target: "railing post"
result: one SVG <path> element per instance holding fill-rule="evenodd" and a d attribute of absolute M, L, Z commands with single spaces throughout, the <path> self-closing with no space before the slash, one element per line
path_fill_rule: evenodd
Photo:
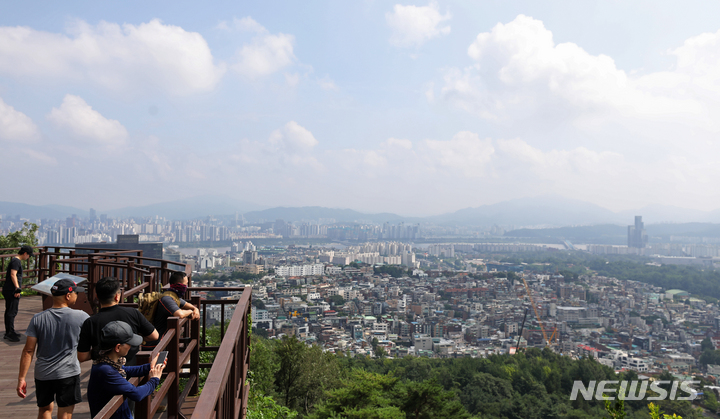
<path fill-rule="evenodd" d="M 179 323 L 180 319 L 176 317 L 167 318 L 168 330 L 174 330 L 175 332 L 168 346 L 168 373 L 174 372 L 174 379 L 167 394 L 168 406 L 167 410 L 168 414 L 167 419 L 178 419 L 179 408 L 178 404 L 179 400 L 179 378 L 182 365 L 180 365 L 180 354 L 179 347 L 180 331 Z"/>
<path fill-rule="evenodd" d="M 50 277 L 56 275 L 57 263 L 57 257 L 56 255 L 52 255 L 49 262 L 50 264 L 49 269 L 49 273 Z"/>
<path fill-rule="evenodd" d="M 150 407 L 151 407 L 152 396 L 149 396 L 138 402 L 135 403 L 135 419 L 151 419 L 149 416 Z M 142 365 L 150 363 L 150 356 L 151 352 L 146 352 L 146 354 L 142 354 L 142 351 L 136 355 L 136 365 Z M 141 377 L 138 386 L 145 384 L 148 380 L 147 376 Z"/>
<path fill-rule="evenodd" d="M 189 394 L 196 395 L 199 390 L 199 367 L 200 339 L 199 328 L 200 320 L 198 319 L 197 321 L 187 322 L 192 325 L 191 327 L 191 340 L 197 342 L 191 356 L 190 376 L 196 378 Z M 200 296 L 193 296 L 191 299 L 191 303 L 200 310 Z"/>
<path fill-rule="evenodd" d="M 135 272 L 134 271 L 134 265 L 135 265 L 133 261 L 128 261 L 127 263 L 127 267 L 125 270 L 127 279 L 128 289 L 131 289 L 137 286 L 137 282 L 136 280 L 137 276 Z M 134 302 L 132 301 L 125 301 L 126 303 L 129 302 Z"/>
<path fill-rule="evenodd" d="M 169 278 L 168 263 L 164 261 L 162 262 L 161 263 L 161 281 L 164 285 L 165 284 L 169 282 Z"/>
<path fill-rule="evenodd" d="M 240 352 L 238 360 L 240 372 L 238 377 L 239 385 L 238 384 L 239 397 L 241 401 L 239 416 L 244 418 L 246 416 L 247 402 L 245 398 L 245 388 L 247 384 L 245 381 L 249 367 L 249 356 L 250 336 L 248 328 L 248 322 L 252 307 L 251 300 L 248 300 L 248 304 L 243 315 L 243 319 L 240 339 Z"/>
<path fill-rule="evenodd" d="M 97 265 L 97 259 L 92 254 L 88 254 L 88 258 L 87 287 L 87 297 L 90 302 L 92 308 L 94 313 L 98 313 L 100 304 L 98 300 L 97 304 L 94 292 L 94 287 L 98 280 L 96 277 L 99 268 Z"/>
<path fill-rule="evenodd" d="M 69 263 L 71 264 L 68 264 L 69 273 L 72 275 L 76 275 L 78 274 L 76 271 L 76 265 L 73 263 Z M 70 259 L 74 259 L 75 255 L 75 251 L 73 250 L 72 249 L 69 253 L 69 257 Z"/>
<path fill-rule="evenodd" d="M 41 282 L 47 278 L 46 274 L 47 264 L 47 247 L 43 247 L 40 251 L 37 257 L 37 261 L 36 265 L 38 266 L 38 283 Z"/>
<path fill-rule="evenodd" d="M 154 280 L 154 276 L 151 274 L 143 274 L 143 281 L 149 283 L 149 291 L 147 292 L 151 292 L 160 291 L 158 290 Z"/>

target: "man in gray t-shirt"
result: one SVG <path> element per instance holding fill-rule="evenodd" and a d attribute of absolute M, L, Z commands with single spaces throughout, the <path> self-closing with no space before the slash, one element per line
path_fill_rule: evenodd
<path fill-rule="evenodd" d="M 51 419 L 55 400 L 58 405 L 57 419 L 70 419 L 75 405 L 81 401 L 80 382 L 80 367 L 76 350 L 82 324 L 89 316 L 85 312 L 71 308 L 77 300 L 77 293 L 85 291 L 72 281 L 67 279 L 61 279 L 52 286 L 53 307 L 34 315 L 26 331 L 27 339 L 21 357 L 17 391 L 18 397 L 25 398 L 27 394 L 27 384 L 25 379 L 37 346 L 37 360 L 34 371 L 39 418 Z"/>

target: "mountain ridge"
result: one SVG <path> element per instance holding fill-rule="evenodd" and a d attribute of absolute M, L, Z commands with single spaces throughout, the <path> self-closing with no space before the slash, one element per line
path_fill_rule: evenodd
<path fill-rule="evenodd" d="M 204 195 L 141 206 L 131 206 L 109 210 L 98 210 L 97 214 L 107 214 L 114 217 L 145 217 L 160 216 L 175 220 L 242 214 L 247 222 L 274 221 L 279 218 L 288 221 L 317 220 L 321 218 L 334 219 L 339 222 L 406 223 L 410 224 L 421 223 L 450 226 L 485 226 L 500 225 L 511 229 L 603 225 L 610 224 L 626 226 L 632 223 L 635 215 L 642 215 L 646 225 L 662 223 L 666 224 L 695 222 L 714 223 L 720 222 L 720 209 L 709 211 L 694 210 L 664 205 L 649 205 L 637 210 L 615 212 L 601 206 L 583 201 L 552 195 L 519 198 L 475 207 L 469 207 L 438 215 L 422 217 L 410 217 L 388 212 L 366 213 L 347 208 L 334 208 L 318 206 L 290 206 L 266 207 L 253 203 L 216 195 Z M 60 219 L 76 214 L 81 217 L 86 217 L 89 211 L 69 206 L 53 205 L 42 206 L 0 201 L 0 214 L 33 219 L 43 218 Z"/>

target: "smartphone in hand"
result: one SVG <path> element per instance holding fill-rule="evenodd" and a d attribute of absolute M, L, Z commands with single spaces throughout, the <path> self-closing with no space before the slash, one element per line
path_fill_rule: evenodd
<path fill-rule="evenodd" d="M 156 362 L 156 365 L 159 365 L 164 363 L 167 357 L 168 353 L 168 351 L 161 351 Z"/>

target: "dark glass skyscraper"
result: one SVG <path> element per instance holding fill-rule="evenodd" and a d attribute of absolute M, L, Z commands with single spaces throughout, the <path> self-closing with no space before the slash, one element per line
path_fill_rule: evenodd
<path fill-rule="evenodd" d="M 643 248 L 646 246 L 648 239 L 647 234 L 644 228 L 644 224 L 642 221 L 642 216 L 635 216 L 635 224 L 628 226 L 628 247 L 637 248 Z"/>

